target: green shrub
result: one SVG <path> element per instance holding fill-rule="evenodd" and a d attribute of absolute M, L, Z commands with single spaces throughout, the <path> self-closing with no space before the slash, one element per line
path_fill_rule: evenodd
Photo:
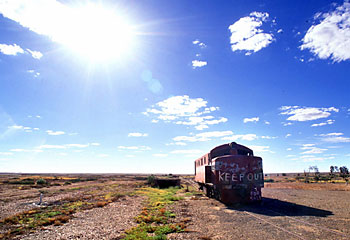
<path fill-rule="evenodd" d="M 36 183 L 36 184 L 41 185 L 46 185 L 47 183 L 47 181 L 45 179 L 41 178 L 37 180 Z"/>
<path fill-rule="evenodd" d="M 264 182 L 270 183 L 268 182 L 274 182 L 274 179 L 264 179 Z"/>
<path fill-rule="evenodd" d="M 148 176 L 147 180 L 147 184 L 148 184 L 153 187 L 154 186 L 156 185 L 156 177 L 153 175 L 149 175 L 151 176 Z"/>

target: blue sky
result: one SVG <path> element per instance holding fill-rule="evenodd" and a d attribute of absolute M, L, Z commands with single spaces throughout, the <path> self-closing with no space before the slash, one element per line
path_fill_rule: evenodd
<path fill-rule="evenodd" d="M 253 148 L 255 155 L 263 157 L 264 172 L 301 172 L 311 166 L 317 165 L 321 171 L 328 171 L 330 165 L 349 166 L 350 151 L 349 106 L 350 40 L 350 3 L 346 1 L 233 1 L 86 1 L 23 0 L 11 1 L 0 0 L 0 172 L 98 172 L 135 173 L 193 173 L 193 161 L 217 145 L 233 141 Z"/>

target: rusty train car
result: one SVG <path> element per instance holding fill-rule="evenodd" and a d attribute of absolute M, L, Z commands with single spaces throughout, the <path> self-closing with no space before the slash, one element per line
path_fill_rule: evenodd
<path fill-rule="evenodd" d="M 253 151 L 245 146 L 232 142 L 215 147 L 210 152 L 195 160 L 195 181 L 199 184 L 201 189 L 205 192 L 208 197 L 213 197 L 226 204 L 261 202 L 261 190 L 264 186 L 264 179 L 262 163 L 262 158 L 253 155 Z"/>

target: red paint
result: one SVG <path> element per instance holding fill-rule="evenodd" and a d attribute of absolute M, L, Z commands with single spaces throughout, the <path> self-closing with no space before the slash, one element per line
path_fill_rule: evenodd
<path fill-rule="evenodd" d="M 233 142 L 228 144 L 224 144 L 214 148 L 211 151 L 195 161 L 195 180 L 206 192 L 208 196 L 216 198 L 225 203 L 250 202 L 261 201 L 261 189 L 264 185 L 262 162 L 262 159 L 253 155 L 253 151 L 245 146 Z"/>

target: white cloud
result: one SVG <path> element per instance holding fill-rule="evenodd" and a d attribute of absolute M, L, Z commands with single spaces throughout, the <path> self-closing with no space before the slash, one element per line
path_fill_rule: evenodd
<path fill-rule="evenodd" d="M 323 134 L 319 134 L 319 136 L 325 137 L 334 136 L 340 136 L 345 134 L 341 133 L 338 133 L 334 132 L 334 133 Z"/>
<path fill-rule="evenodd" d="M 290 122 L 289 122 L 287 123 L 283 123 L 283 126 L 289 126 L 294 124 Z"/>
<path fill-rule="evenodd" d="M 200 41 L 198 40 L 194 40 L 192 43 L 195 45 L 200 43 Z"/>
<path fill-rule="evenodd" d="M 288 148 L 285 150 L 290 151 L 292 150 L 292 148 Z"/>
<path fill-rule="evenodd" d="M 152 108 L 148 108 L 144 114 L 148 116 L 152 115 L 157 117 L 157 119 L 151 121 L 156 123 L 160 120 L 167 122 L 171 122 L 176 124 L 194 126 L 198 130 L 202 130 L 209 127 L 209 125 L 213 125 L 221 123 L 227 122 L 227 118 L 222 117 L 220 118 L 216 118 L 213 116 L 207 115 L 220 109 L 217 107 L 207 107 L 207 101 L 201 98 L 191 98 L 186 95 L 183 96 L 177 96 L 171 97 L 152 106 Z"/>
<path fill-rule="evenodd" d="M 15 56 L 20 53 L 21 54 L 25 53 L 24 52 L 24 51 L 21 47 L 16 44 L 10 45 L 4 44 L 0 44 L 0 52 L 6 55 L 11 55 Z"/>
<path fill-rule="evenodd" d="M 43 54 L 42 53 L 38 51 L 34 51 L 29 49 L 26 49 L 28 53 L 29 52 L 32 56 L 33 58 L 37 59 L 41 59 L 42 56 L 43 58 Z"/>
<path fill-rule="evenodd" d="M 7 127 L 10 129 L 18 130 L 22 130 L 25 128 L 23 126 L 19 125 L 15 125 Z"/>
<path fill-rule="evenodd" d="M 315 147 L 304 147 L 300 149 L 306 150 L 308 150 L 301 153 L 302 154 L 319 154 L 324 153 L 322 152 L 329 150 L 327 149 L 323 149 Z"/>
<path fill-rule="evenodd" d="M 40 73 L 34 70 L 28 70 L 27 72 L 31 74 L 36 78 L 40 76 Z"/>
<path fill-rule="evenodd" d="M 85 148 L 90 146 L 90 144 L 67 144 L 57 145 L 43 144 L 45 145 L 40 145 L 40 146 L 36 148 L 41 149 L 59 149 L 76 148 Z"/>
<path fill-rule="evenodd" d="M 317 135 L 323 137 L 322 140 L 326 142 L 337 143 L 343 143 L 350 142 L 350 138 L 349 137 L 345 137 L 344 138 L 343 133 L 330 133 L 326 134 L 323 134 Z"/>
<path fill-rule="evenodd" d="M 333 124 L 335 121 L 335 120 L 330 119 L 328 120 L 327 121 L 316 124 L 312 124 L 311 127 L 315 127 L 329 125 Z"/>
<path fill-rule="evenodd" d="M 177 136 L 172 139 L 176 142 L 199 142 L 210 141 L 215 138 L 220 138 L 221 140 L 230 141 L 243 140 L 248 141 L 252 141 L 258 139 L 258 136 L 255 134 L 242 134 L 234 135 L 232 131 L 213 131 L 211 132 L 205 132 L 189 136 Z"/>
<path fill-rule="evenodd" d="M 192 62 L 192 66 L 194 69 L 198 67 L 203 67 L 207 65 L 207 62 L 205 61 L 197 60 L 193 60 Z"/>
<path fill-rule="evenodd" d="M 279 137 L 271 136 L 261 136 L 261 139 L 275 139 Z"/>
<path fill-rule="evenodd" d="M 312 147 L 316 145 L 314 144 L 304 144 L 301 146 L 306 147 Z"/>
<path fill-rule="evenodd" d="M 67 147 L 63 145 L 53 145 L 43 144 L 45 145 L 41 145 L 37 148 L 42 149 L 64 149 Z"/>
<path fill-rule="evenodd" d="M 188 149 L 184 150 L 176 150 L 169 152 L 172 154 L 200 154 L 205 153 L 201 150 L 195 149 Z"/>
<path fill-rule="evenodd" d="M 325 59 L 329 58 L 336 62 L 344 61 L 350 59 L 350 3 L 346 0 L 343 5 L 338 7 L 333 11 L 324 14 L 318 13 L 315 15 L 315 19 L 321 21 L 317 24 L 313 25 L 310 27 L 302 40 L 303 44 L 300 46 L 301 50 L 308 49 L 316 56 L 321 59 Z"/>
<path fill-rule="evenodd" d="M 91 146 L 100 146 L 100 143 L 94 142 L 96 143 L 90 143 Z"/>
<path fill-rule="evenodd" d="M 267 22 L 269 15 L 268 13 L 253 12 L 248 16 L 240 19 L 228 27 L 231 33 L 230 42 L 232 51 L 242 50 L 246 51 L 246 55 L 250 55 L 251 53 L 256 52 L 269 45 L 274 39 L 273 34 L 269 33 L 264 33 L 261 27 L 263 23 Z"/>
<path fill-rule="evenodd" d="M 71 147 L 78 148 L 84 148 L 89 147 L 89 144 L 65 144 L 65 146 L 71 148 Z"/>
<path fill-rule="evenodd" d="M 149 135 L 147 133 L 143 133 L 136 132 L 132 133 L 130 133 L 129 132 L 128 137 L 146 137 Z"/>
<path fill-rule="evenodd" d="M 240 139 L 240 140 L 251 141 L 258 139 L 258 136 L 255 134 L 245 134 L 243 135 L 234 135 L 226 137 L 220 138 L 223 140 L 232 141 L 236 141 Z"/>
<path fill-rule="evenodd" d="M 198 45 L 199 47 L 204 48 L 206 47 L 206 44 L 202 42 L 197 39 L 192 42 L 194 45 Z"/>
<path fill-rule="evenodd" d="M 129 150 L 142 151 L 146 151 L 151 150 L 151 148 L 147 146 L 118 146 L 118 149 L 121 150 Z"/>
<path fill-rule="evenodd" d="M 109 157 L 109 155 L 107 154 L 98 154 L 97 157 L 102 158 Z"/>
<path fill-rule="evenodd" d="M 6 55 L 10 55 L 15 56 L 19 54 L 30 53 L 32 57 L 36 59 L 40 59 L 43 55 L 38 51 L 33 51 L 27 48 L 25 52 L 19 45 L 15 44 L 10 45 L 6 44 L 0 44 L 0 52 Z M 0 14 L 1 12 L 1 2 L 0 4 Z"/>
<path fill-rule="evenodd" d="M 292 121 L 308 121 L 320 119 L 329 117 L 331 114 L 331 112 L 339 112 L 339 109 L 333 107 L 327 108 L 304 107 L 303 107 L 297 106 L 284 106 L 279 109 L 283 112 L 280 113 L 283 115 L 292 115 L 286 119 Z"/>
<path fill-rule="evenodd" d="M 165 144 L 168 146 L 175 145 L 182 146 L 186 146 L 187 144 L 183 142 L 173 142 L 175 143 L 171 143 Z"/>
<path fill-rule="evenodd" d="M 14 154 L 11 152 L 0 152 L 0 155 L 3 156 L 9 156 Z"/>
<path fill-rule="evenodd" d="M 285 135 L 285 138 L 287 138 L 291 136 L 291 134 L 289 133 Z"/>
<path fill-rule="evenodd" d="M 265 121 L 263 122 L 267 125 L 270 125 L 270 122 L 269 121 Z"/>
<path fill-rule="evenodd" d="M 157 153 L 159 154 L 152 154 L 152 156 L 157 157 L 166 157 L 169 155 L 167 154 Z"/>
<path fill-rule="evenodd" d="M 250 122 L 258 122 L 259 121 L 259 117 L 255 117 L 251 118 L 244 118 L 243 122 L 245 123 Z"/>
<path fill-rule="evenodd" d="M 312 155 L 303 155 L 305 156 L 301 156 L 300 159 L 302 159 L 304 162 L 308 162 L 321 161 L 334 159 L 334 157 L 316 157 Z"/>
<path fill-rule="evenodd" d="M 208 125 L 212 125 L 227 122 L 228 119 L 223 117 L 222 117 L 218 119 L 210 120 L 214 118 L 213 116 L 207 116 L 199 117 L 195 116 L 197 117 L 190 117 L 186 120 L 188 121 L 177 121 L 176 124 L 189 125 L 195 125 L 195 128 L 198 130 L 202 130 L 209 127 L 208 126 Z"/>
<path fill-rule="evenodd" d="M 262 146 L 250 145 L 249 148 L 253 150 L 255 152 L 259 153 L 263 152 L 276 153 L 272 151 L 271 151 L 269 146 Z"/>
<path fill-rule="evenodd" d="M 70 29 L 62 29 L 67 22 L 63 18 L 60 22 L 58 17 L 68 13 L 68 8 L 63 5 L 57 1 L 51 0 L 44 0 L 32 1 L 19 0 L 15 1 L 0 1 L 0 12 L 6 17 L 17 22 L 21 25 L 28 28 L 33 31 L 39 34 L 47 35 L 53 38 L 55 36 L 59 37 L 59 33 L 60 34 Z"/>
<path fill-rule="evenodd" d="M 50 135 L 62 135 L 66 133 L 63 131 L 57 131 L 47 130 L 46 132 Z"/>
<path fill-rule="evenodd" d="M 234 134 L 233 133 L 232 131 L 214 131 L 210 132 L 205 132 L 197 134 L 193 136 L 178 136 L 173 138 L 174 141 L 179 141 L 184 142 L 182 141 L 194 142 L 209 141 L 213 138 L 218 138 L 230 135 Z"/>
<path fill-rule="evenodd" d="M 31 152 L 40 153 L 44 151 L 40 149 L 10 149 L 10 151 L 15 152 Z"/>

